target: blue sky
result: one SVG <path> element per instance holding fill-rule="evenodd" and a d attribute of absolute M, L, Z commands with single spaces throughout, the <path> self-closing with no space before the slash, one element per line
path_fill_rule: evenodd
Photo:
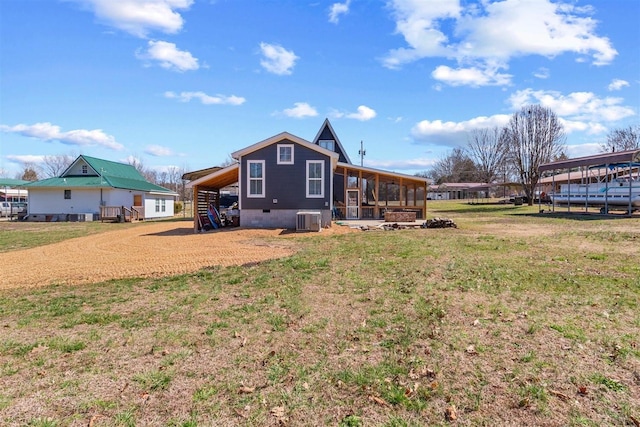
<path fill-rule="evenodd" d="M 505 125 L 511 114 L 529 103 L 549 107 L 564 121 L 568 154 L 572 157 L 596 153 L 610 130 L 640 123 L 640 0 L 505 0 L 501 1 L 409 0 L 374 1 L 256 0 L 0 0 L 0 176 L 13 177 L 28 163 L 38 164 L 46 155 L 83 154 L 126 163 L 131 157 L 160 172 L 172 166 L 193 171 L 226 162 L 230 153 L 284 131 L 311 141 L 327 117 L 353 161 L 359 162 L 360 141 L 365 142 L 365 165 L 409 174 L 424 170 L 456 147 L 465 147 L 469 129 Z"/>

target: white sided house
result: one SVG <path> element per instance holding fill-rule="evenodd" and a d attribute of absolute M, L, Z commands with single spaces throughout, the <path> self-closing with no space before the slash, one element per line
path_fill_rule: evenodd
<path fill-rule="evenodd" d="M 106 220 L 125 221 L 174 217 L 174 202 L 178 194 L 168 189 L 149 182 L 131 165 L 81 155 L 58 177 L 41 180 L 26 185 L 29 191 L 28 221 L 81 221 Z"/>

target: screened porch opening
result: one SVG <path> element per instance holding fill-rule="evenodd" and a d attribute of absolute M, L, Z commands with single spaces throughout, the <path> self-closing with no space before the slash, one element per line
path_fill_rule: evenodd
<path fill-rule="evenodd" d="M 413 179 L 407 176 L 392 175 L 360 168 L 338 166 L 334 180 L 334 219 L 384 219 L 387 212 L 415 212 L 416 219 L 426 219 L 426 182 L 421 178 Z"/>

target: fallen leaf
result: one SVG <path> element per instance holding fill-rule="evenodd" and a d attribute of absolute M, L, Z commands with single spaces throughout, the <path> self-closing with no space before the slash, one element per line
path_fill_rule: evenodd
<path fill-rule="evenodd" d="M 238 408 L 234 409 L 235 414 L 245 419 L 249 417 L 248 416 L 238 409 L 236 409 Z"/>
<path fill-rule="evenodd" d="M 238 394 L 250 394 L 255 392 L 255 387 L 253 387 L 241 386 L 238 390 Z"/>
<path fill-rule="evenodd" d="M 96 420 L 104 416 L 100 415 L 97 414 L 92 416 L 89 422 L 88 427 L 93 427 Z"/>
<path fill-rule="evenodd" d="M 392 406 L 390 404 L 383 399 L 380 398 L 375 396 L 369 396 L 369 400 L 382 406 L 388 407 Z"/>
<path fill-rule="evenodd" d="M 285 417 L 285 408 L 281 406 L 279 406 L 277 407 L 271 408 L 270 412 L 274 417 L 279 418 L 281 419 Z"/>
<path fill-rule="evenodd" d="M 586 386 L 579 386 L 578 390 L 578 394 L 583 395 L 583 396 L 588 394 L 588 390 Z"/>
<path fill-rule="evenodd" d="M 549 393 L 557 397 L 558 397 L 564 401 L 568 401 L 571 399 L 566 394 L 550 389 L 549 388 Z"/>
<path fill-rule="evenodd" d="M 450 405 L 445 411 L 445 416 L 448 421 L 455 421 L 457 418 L 456 408 L 454 405 Z"/>

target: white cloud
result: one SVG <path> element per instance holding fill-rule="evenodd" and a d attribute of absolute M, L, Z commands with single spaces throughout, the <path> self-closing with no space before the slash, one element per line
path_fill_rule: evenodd
<path fill-rule="evenodd" d="M 601 98 L 591 92 L 574 92 L 567 95 L 564 95 L 556 91 L 536 91 L 532 89 L 526 89 L 513 93 L 509 99 L 509 101 L 513 110 L 517 110 L 527 105 L 534 104 L 539 104 L 554 111 L 558 116 L 567 119 L 581 121 L 591 121 L 595 122 L 604 121 L 611 122 L 620 120 L 637 114 L 632 107 L 622 106 L 623 98 L 607 97 Z"/>
<path fill-rule="evenodd" d="M 6 159 L 14 163 L 23 164 L 21 165 L 28 164 L 35 164 L 39 165 L 44 163 L 44 158 L 47 156 L 41 155 L 6 155 Z"/>
<path fill-rule="evenodd" d="M 424 170 L 429 168 L 435 164 L 436 160 L 427 158 L 412 158 L 414 159 L 394 160 L 379 160 L 373 159 L 369 160 L 365 159 L 366 166 L 385 170 Z"/>
<path fill-rule="evenodd" d="M 339 22 L 340 15 L 346 14 L 349 12 L 350 2 L 352 0 L 348 0 L 343 3 L 335 3 L 331 5 L 329 13 L 329 22 L 336 24 Z"/>
<path fill-rule="evenodd" d="M 366 106 L 362 105 L 357 108 L 357 112 L 349 113 L 340 111 L 335 109 L 330 111 L 329 116 L 337 119 L 341 118 L 345 118 L 354 119 L 362 121 L 367 121 L 375 118 L 377 114 L 374 110 Z"/>
<path fill-rule="evenodd" d="M 425 120 L 418 122 L 411 130 L 411 135 L 416 142 L 423 143 L 431 143 L 436 145 L 455 146 L 464 146 L 467 142 L 468 132 L 474 129 L 483 128 L 502 127 L 507 124 L 511 116 L 499 114 L 488 117 L 484 116 L 477 117 L 466 121 L 458 122 L 435 120 L 436 121 Z"/>
<path fill-rule="evenodd" d="M 215 104 L 218 105 L 231 105 L 235 106 L 242 105 L 247 99 L 233 95 L 228 96 L 219 94 L 212 96 L 200 91 L 192 92 L 182 92 L 178 94 L 168 91 L 163 95 L 167 98 L 172 99 L 177 99 L 182 102 L 189 102 L 193 99 L 199 99 L 202 104 L 209 105 Z"/>
<path fill-rule="evenodd" d="M 81 129 L 62 132 L 60 127 L 47 122 L 30 125 L 21 124 L 13 126 L 0 125 L 0 130 L 5 132 L 14 133 L 46 141 L 58 141 L 66 145 L 87 146 L 100 146 L 115 150 L 121 150 L 124 148 L 122 144 L 118 143 L 113 136 L 104 133 L 101 129 L 89 130 Z"/>
<path fill-rule="evenodd" d="M 282 114 L 288 117 L 297 118 L 314 117 L 318 115 L 318 111 L 307 103 L 301 102 L 295 102 L 293 108 L 283 110 L 281 114 Z"/>
<path fill-rule="evenodd" d="M 510 84 L 512 75 L 498 73 L 497 70 L 483 69 L 474 67 L 453 69 L 447 66 L 441 65 L 436 68 L 432 73 L 432 77 L 437 80 L 448 84 L 452 86 L 461 86 L 463 85 L 475 87 L 493 85 L 501 86 Z"/>
<path fill-rule="evenodd" d="M 603 125 L 601 123 L 589 121 L 589 122 L 566 119 L 559 117 L 559 120 L 563 126 L 565 134 L 570 134 L 574 132 L 584 132 L 590 135 L 599 135 L 604 134 L 608 129 Z"/>
<path fill-rule="evenodd" d="M 297 59 L 299 59 L 293 51 L 289 51 L 278 45 L 275 45 L 262 42 L 260 44 L 260 48 L 263 58 L 259 63 L 269 72 L 279 75 L 290 75 Z"/>
<path fill-rule="evenodd" d="M 608 90 L 611 91 L 616 91 L 628 86 L 630 85 L 627 81 L 619 79 L 614 79 L 608 86 Z"/>
<path fill-rule="evenodd" d="M 603 153 L 602 152 L 601 144 L 597 143 L 586 143 L 582 144 L 566 145 L 566 153 L 569 158 L 573 158 L 599 154 Z"/>
<path fill-rule="evenodd" d="M 508 84 L 510 76 L 497 72 L 508 68 L 509 61 L 515 57 L 533 55 L 552 57 L 566 53 L 574 53 L 579 61 L 590 55 L 593 65 L 605 65 L 610 63 L 617 54 L 609 39 L 596 34 L 596 22 L 589 15 L 593 10 L 544 0 L 514 0 L 474 2 L 462 9 L 458 0 L 441 0 L 437 2 L 422 2 L 414 0 L 392 0 L 391 4 L 396 22 L 396 31 L 404 37 L 407 47 L 391 50 L 382 62 L 387 68 L 398 68 L 405 64 L 427 57 L 441 57 L 456 60 L 460 71 L 454 74 L 452 67 L 439 66 L 434 73 L 434 78 L 453 84 L 468 84 L 474 86 L 493 84 Z M 444 31 L 450 28 L 449 35 Z"/>
<path fill-rule="evenodd" d="M 161 67 L 174 71 L 181 72 L 195 70 L 199 69 L 198 59 L 192 56 L 190 52 L 179 50 L 174 43 L 162 41 L 148 41 L 148 48 L 146 52 L 137 52 L 136 55 L 138 58 L 143 60 L 158 61 Z"/>
<path fill-rule="evenodd" d="M 183 17 L 176 11 L 183 10 L 188 10 L 193 3 L 193 0 L 74 0 L 92 11 L 98 19 L 111 26 L 127 32 L 135 36 L 145 38 L 150 31 L 160 31 L 165 33 L 174 34 L 182 29 L 184 22 Z"/>
<path fill-rule="evenodd" d="M 550 74 L 549 68 L 541 67 L 533 73 L 534 77 L 541 79 L 545 79 L 549 78 Z"/>
<path fill-rule="evenodd" d="M 377 113 L 372 109 L 366 106 L 362 105 L 357 108 L 357 113 L 350 113 L 345 115 L 346 118 L 355 119 L 361 121 L 367 121 L 372 119 L 376 117 Z"/>
<path fill-rule="evenodd" d="M 173 156 L 174 154 L 172 150 L 170 148 L 157 145 L 150 145 L 148 146 L 147 146 L 144 152 L 147 154 L 154 156 L 159 157 Z"/>

